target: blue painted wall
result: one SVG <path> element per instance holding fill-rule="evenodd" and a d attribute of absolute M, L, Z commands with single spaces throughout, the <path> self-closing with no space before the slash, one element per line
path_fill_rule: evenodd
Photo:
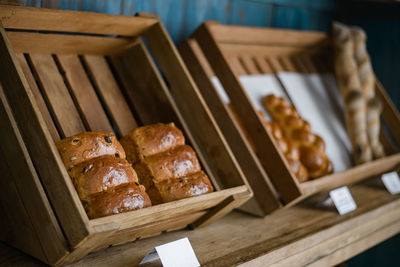
<path fill-rule="evenodd" d="M 215 20 L 225 24 L 232 24 L 314 30 L 329 31 L 330 24 L 333 18 L 350 24 L 359 25 L 365 29 L 368 35 L 368 47 L 372 60 L 375 72 L 396 105 L 400 109 L 400 3 L 376 3 L 363 1 L 307 0 L 108 0 L 56 0 L 52 1 L 38 0 L 21 0 L 21 4 L 30 6 L 99 12 L 112 14 L 133 15 L 137 12 L 155 13 L 160 17 L 176 44 L 189 36 L 204 20 Z M 348 266 L 400 266 L 400 257 L 398 253 L 400 248 L 400 238 L 398 236 L 362 254 L 347 262 Z"/>

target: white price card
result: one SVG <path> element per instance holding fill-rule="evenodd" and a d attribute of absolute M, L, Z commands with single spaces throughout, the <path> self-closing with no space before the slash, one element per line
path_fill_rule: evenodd
<path fill-rule="evenodd" d="M 381 179 L 388 191 L 392 194 L 396 194 L 400 193 L 400 179 L 398 173 L 395 171 L 388 173 L 382 175 Z"/>
<path fill-rule="evenodd" d="M 147 263 L 159 259 L 164 267 L 196 267 L 201 266 L 187 237 L 181 239 L 158 246 L 152 249 L 145 257 L 140 263 L 141 264 Z"/>
<path fill-rule="evenodd" d="M 358 207 L 357 206 L 347 186 L 345 186 L 333 190 L 329 192 L 330 197 L 334 203 L 336 207 L 336 208 L 340 215 L 343 215 L 356 209 Z"/>

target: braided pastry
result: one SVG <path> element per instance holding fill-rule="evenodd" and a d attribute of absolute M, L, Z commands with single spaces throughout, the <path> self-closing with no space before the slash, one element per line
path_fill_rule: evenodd
<path fill-rule="evenodd" d="M 273 122 L 268 122 L 262 112 L 258 110 L 258 114 L 262 120 L 267 130 L 273 137 L 279 150 L 280 150 L 285 157 L 291 172 L 295 175 L 299 182 L 304 182 L 308 180 L 308 173 L 305 167 L 301 163 L 299 159 L 300 155 L 299 150 L 297 146 L 293 141 L 287 140 L 283 137 L 281 130 L 278 124 Z M 233 108 L 232 105 L 228 104 L 228 108 L 230 112 L 238 123 L 244 135 L 248 141 L 253 151 L 257 153 L 256 147 L 252 141 L 249 137 L 247 132 L 242 123 L 241 123 L 237 114 Z"/>
<path fill-rule="evenodd" d="M 335 58 L 334 62 L 336 75 L 338 83 L 345 105 L 346 125 L 353 148 L 353 156 L 356 163 L 364 163 L 372 160 L 372 151 L 368 141 L 367 128 L 367 124 L 366 103 L 361 88 L 361 84 L 359 75 L 358 66 L 354 57 L 354 43 L 350 29 L 344 25 L 339 23 L 333 23 L 333 39 L 335 50 Z M 359 59 L 362 53 L 361 50 L 356 53 Z M 370 94 L 369 90 L 365 89 L 366 94 Z M 366 80 L 364 84 L 368 84 Z"/>
<path fill-rule="evenodd" d="M 366 34 L 360 27 L 353 27 L 351 31 L 354 42 L 354 57 L 358 67 L 358 74 L 361 84 L 361 90 L 367 106 L 367 133 L 374 158 L 381 158 L 385 156 L 383 147 L 379 140 L 380 126 L 380 116 L 382 108 L 382 104 L 379 99 L 375 97 L 375 76 L 372 68 L 371 61 L 366 48 Z"/>
<path fill-rule="evenodd" d="M 303 165 L 300 160 L 300 151 L 298 146 L 293 140 L 284 138 L 280 126 L 275 122 L 268 122 L 264 120 L 264 124 L 267 130 L 273 137 L 277 145 L 279 150 L 283 153 L 286 159 L 289 166 L 290 170 L 296 177 L 299 182 L 304 182 L 308 180 L 309 176 L 307 169 Z"/>
<path fill-rule="evenodd" d="M 328 158 L 325 152 L 325 143 L 320 137 L 312 133 L 310 124 L 301 118 L 295 108 L 289 105 L 285 99 L 277 97 L 274 95 L 269 95 L 263 98 L 263 105 L 281 128 L 284 136 L 287 140 L 291 140 L 298 146 L 300 154 L 300 162 L 304 165 L 308 172 L 310 179 L 314 179 L 333 172 L 333 166 L 331 162 Z"/>

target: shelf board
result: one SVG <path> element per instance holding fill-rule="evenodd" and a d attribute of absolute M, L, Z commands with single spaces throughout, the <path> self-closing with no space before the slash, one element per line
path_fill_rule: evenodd
<path fill-rule="evenodd" d="M 181 238 L 188 237 L 202 266 L 230 266 L 243 264 L 243 266 L 290 265 L 302 266 L 307 264 L 328 266 L 338 264 L 395 235 L 400 232 L 400 195 L 395 196 L 391 195 L 382 187 L 370 180 L 362 184 L 351 186 L 350 190 L 358 206 L 357 210 L 341 217 L 335 210 L 316 208 L 316 204 L 325 197 L 326 193 L 319 194 L 292 207 L 277 212 L 265 218 L 258 218 L 239 212 L 233 212 L 210 226 L 193 231 L 187 230 L 174 231 L 150 238 L 136 241 L 132 243 L 113 247 L 92 253 L 72 266 L 135 266 L 155 246 Z M 0 243 L 0 263 L 23 263 L 29 266 L 37 266 L 39 262 L 28 256 Z"/>

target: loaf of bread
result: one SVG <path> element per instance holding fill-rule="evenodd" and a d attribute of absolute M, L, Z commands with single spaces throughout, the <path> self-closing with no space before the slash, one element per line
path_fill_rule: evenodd
<path fill-rule="evenodd" d="M 295 108 L 288 103 L 284 98 L 277 97 L 274 95 L 269 95 L 263 98 L 263 104 L 266 109 L 278 124 L 282 130 L 283 135 L 287 140 L 291 140 L 299 147 L 300 161 L 307 170 L 310 179 L 314 179 L 333 172 L 333 166 L 331 162 L 328 158 L 325 152 L 325 144 L 322 138 L 312 133 L 310 124 L 301 118 Z"/>
<path fill-rule="evenodd" d="M 355 49 L 354 39 L 350 28 L 340 23 L 333 23 L 333 28 L 334 61 L 335 72 L 341 94 L 344 101 L 345 107 L 346 127 L 352 144 L 354 161 L 359 164 L 371 161 L 373 157 L 372 150 L 368 140 L 367 127 L 367 105 L 364 95 L 372 95 L 370 88 L 363 92 L 359 74 L 358 64 L 355 58 Z M 358 59 L 362 59 L 362 54 L 360 50 L 356 52 Z M 371 84 L 366 79 L 364 85 Z M 364 70 L 361 74 L 365 77 Z"/>
<path fill-rule="evenodd" d="M 60 140 L 56 145 L 73 183 L 89 217 L 91 219 L 137 209 L 151 206 L 151 202 L 145 191 L 145 188 L 139 184 L 137 175 L 131 164 L 125 159 L 125 152 L 121 145 L 113 134 L 100 132 L 87 132 Z"/>
<path fill-rule="evenodd" d="M 84 206 L 89 218 L 96 218 L 125 212 L 140 209 L 151 206 L 151 202 L 148 195 L 146 194 L 144 186 L 137 183 L 129 183 L 119 187 L 115 187 L 105 192 L 93 195 L 84 201 Z"/>
<path fill-rule="evenodd" d="M 114 157 L 119 158 L 125 159 L 125 153 L 123 148 L 113 133 L 91 132 L 86 132 L 80 134 L 65 138 L 56 143 L 56 146 L 67 169 L 80 163 L 97 157 L 109 155 Z"/>
<path fill-rule="evenodd" d="M 129 162 L 125 159 L 120 159 L 107 156 L 102 157 L 98 157 L 81 163 L 71 168 L 68 172 L 75 186 L 81 200 L 86 200 L 91 195 L 104 192 L 117 186 L 128 183 L 138 182 L 137 174 L 136 173 Z"/>
<path fill-rule="evenodd" d="M 183 135 L 181 131 L 172 123 L 168 124 L 163 124 L 159 123 L 154 125 L 144 126 L 137 128 L 132 131 L 126 136 L 120 139 L 120 142 L 125 150 L 126 151 L 128 160 L 132 163 L 135 163 L 146 158 L 148 156 L 154 155 L 171 149 L 185 144 L 185 140 Z"/>
<path fill-rule="evenodd" d="M 126 152 L 128 161 L 132 163 L 138 175 L 140 183 L 144 185 L 153 205 L 207 193 L 213 191 L 211 183 L 205 173 L 201 171 L 200 165 L 196 155 L 192 148 L 185 144 L 185 140 L 183 134 L 173 123 L 165 124 L 160 123 L 134 129 L 131 133 L 121 139 L 121 143 Z"/>

